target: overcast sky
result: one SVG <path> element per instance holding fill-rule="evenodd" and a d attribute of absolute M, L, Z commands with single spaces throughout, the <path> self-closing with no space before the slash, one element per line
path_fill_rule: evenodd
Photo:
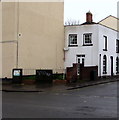
<path fill-rule="evenodd" d="M 82 23 L 85 22 L 85 18 L 86 20 L 85 15 L 87 11 L 88 13 L 89 9 L 92 13 L 93 15 L 93 20 L 94 22 L 98 22 L 106 17 L 110 15 L 114 15 L 113 16 L 117 17 L 117 3 L 119 0 L 64 0 L 64 19 L 66 22 L 68 18 L 69 19 L 79 20 L 81 24 Z"/>

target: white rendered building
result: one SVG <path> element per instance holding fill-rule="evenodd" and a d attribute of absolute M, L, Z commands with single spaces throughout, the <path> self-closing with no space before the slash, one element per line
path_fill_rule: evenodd
<path fill-rule="evenodd" d="M 86 22 L 80 25 L 70 25 L 65 26 L 65 49 L 64 47 L 65 53 L 65 68 L 70 67 L 72 67 L 72 64 L 75 63 L 84 63 L 84 66 L 98 66 L 98 76 L 110 76 L 117 75 L 117 74 L 119 71 L 119 39 L 117 36 L 118 31 L 98 23 L 94 23 L 92 19 L 92 13 L 88 12 L 87 14 L 86 12 Z"/>

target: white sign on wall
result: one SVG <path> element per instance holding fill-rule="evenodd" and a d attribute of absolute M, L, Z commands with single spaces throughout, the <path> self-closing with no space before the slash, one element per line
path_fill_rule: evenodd
<path fill-rule="evenodd" d="M 12 75 L 16 76 L 20 76 L 20 70 L 14 70 L 14 74 Z"/>

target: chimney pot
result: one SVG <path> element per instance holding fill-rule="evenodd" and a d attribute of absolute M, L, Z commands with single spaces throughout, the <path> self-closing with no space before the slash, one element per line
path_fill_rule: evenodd
<path fill-rule="evenodd" d="M 93 21 L 92 16 L 93 16 L 91 12 L 90 11 L 86 13 L 86 22 L 88 23 L 92 23 Z"/>

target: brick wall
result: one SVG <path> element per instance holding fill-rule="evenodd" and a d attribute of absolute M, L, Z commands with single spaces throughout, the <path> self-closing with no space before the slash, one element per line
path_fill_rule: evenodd
<path fill-rule="evenodd" d="M 77 70 L 78 64 L 73 64 L 73 67 L 67 67 L 66 72 L 66 77 L 67 83 L 69 83 L 76 82 L 78 78 L 77 74 Z"/>
<path fill-rule="evenodd" d="M 80 80 L 94 80 L 98 78 L 98 66 L 93 66 L 85 67 L 85 66 L 81 64 L 80 67 Z"/>
<path fill-rule="evenodd" d="M 92 66 L 86 67 L 82 64 L 80 64 L 80 76 L 78 77 L 78 76 L 77 72 L 78 73 L 77 69 L 78 71 L 77 67 L 78 69 L 78 64 L 73 64 L 73 67 L 67 67 L 66 72 L 66 77 L 67 83 L 72 83 L 77 81 L 78 79 L 79 78 L 80 81 L 81 80 L 96 80 L 98 77 L 98 66 Z"/>

